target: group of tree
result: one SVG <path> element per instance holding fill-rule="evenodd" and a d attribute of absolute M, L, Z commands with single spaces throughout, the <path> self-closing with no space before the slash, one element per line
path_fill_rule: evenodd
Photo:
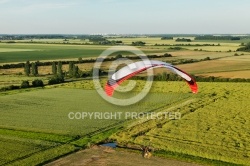
<path fill-rule="evenodd" d="M 68 64 L 68 71 L 64 71 L 62 68 L 63 63 L 61 61 L 59 62 L 53 62 L 52 65 L 52 71 L 53 77 L 50 78 L 48 82 L 49 85 L 63 83 L 65 81 L 65 77 L 70 78 L 76 78 L 92 76 L 92 70 L 84 72 L 80 70 L 78 66 L 72 61 L 71 60 Z"/>
<path fill-rule="evenodd" d="M 36 87 L 44 87 L 44 84 L 42 80 L 38 79 L 34 80 L 33 79 L 31 86 L 29 82 L 30 81 L 22 81 L 21 85 L 20 86 L 14 85 L 12 85 L 0 88 L 0 91 L 5 91 L 19 89 L 25 88 Z"/>
<path fill-rule="evenodd" d="M 32 81 L 32 86 L 35 87 L 43 87 L 44 85 L 43 81 L 39 79 L 34 79 L 36 80 Z"/>
<path fill-rule="evenodd" d="M 38 63 L 37 62 L 33 62 L 31 63 L 28 61 L 27 60 L 24 66 L 24 72 L 26 76 L 30 76 L 31 72 L 33 76 L 37 76 L 38 74 Z"/>
<path fill-rule="evenodd" d="M 64 81 L 64 74 L 62 68 L 62 63 L 60 60 L 58 63 L 54 62 L 52 62 L 52 73 L 54 77 L 52 78 L 51 79 L 54 84 L 56 79 L 57 83 L 60 83 Z M 35 62 L 30 63 L 29 61 L 27 61 L 24 66 L 24 71 L 26 76 L 30 76 L 31 72 L 33 76 L 37 76 L 38 74 L 38 64 L 39 63 Z M 40 83 L 39 81 L 35 80 L 34 84 L 32 81 L 33 86 L 35 86 Z M 24 82 L 24 87 L 26 83 L 27 86 L 27 82 Z M 49 82 L 50 84 L 50 79 Z"/>
<path fill-rule="evenodd" d="M 226 78 L 210 76 L 206 77 L 192 75 L 193 78 L 198 82 L 250 82 L 250 79 L 240 78 Z M 183 81 L 183 78 L 182 78 L 176 74 L 172 73 L 168 73 L 164 72 L 165 73 L 155 75 L 154 77 L 154 81 Z M 135 76 L 131 79 L 138 80 L 145 80 L 148 78 L 145 76 Z"/>
<path fill-rule="evenodd" d="M 250 52 L 250 42 L 248 43 L 243 47 L 237 49 L 237 51 L 243 51 Z"/>
<path fill-rule="evenodd" d="M 50 85 L 54 84 L 63 83 L 64 81 L 64 74 L 62 68 L 62 63 L 60 60 L 59 62 L 55 63 L 57 62 L 52 62 L 52 71 L 53 77 L 49 79 L 48 84 Z"/>
<path fill-rule="evenodd" d="M 38 74 L 38 66 L 36 62 L 32 62 L 34 63 L 31 63 L 32 74 L 33 76 L 37 76 Z"/>
<path fill-rule="evenodd" d="M 144 46 L 146 43 L 142 41 L 135 41 L 134 43 L 133 41 L 131 45 L 134 46 Z"/>
<path fill-rule="evenodd" d="M 168 49 L 173 50 L 182 50 L 186 48 L 178 47 L 179 46 L 175 47 L 171 47 Z"/>
<path fill-rule="evenodd" d="M 172 54 L 166 53 L 165 54 L 164 52 L 163 57 L 172 57 Z"/>
<path fill-rule="evenodd" d="M 77 66 L 72 62 L 70 62 L 69 65 L 69 69 L 68 73 L 69 77 L 73 77 L 76 78 L 80 77 L 80 71 L 78 66 Z"/>
<path fill-rule="evenodd" d="M 161 40 L 173 40 L 173 37 L 169 36 L 165 36 L 161 37 Z"/>
<path fill-rule="evenodd" d="M 193 63 L 205 61 L 211 60 L 211 58 L 209 57 L 205 57 L 207 58 L 199 59 L 178 59 L 170 62 L 171 64 L 176 65 L 184 64 Z M 168 63 L 167 61 L 166 63 Z"/>
<path fill-rule="evenodd" d="M 179 42 L 191 42 L 191 39 L 183 38 L 178 38 L 174 41 Z"/>
<path fill-rule="evenodd" d="M 105 41 L 106 39 L 101 35 L 92 35 L 88 37 L 89 41 L 92 42 L 96 42 Z"/>
<path fill-rule="evenodd" d="M 69 35 L 64 34 L 66 35 L 54 34 L 45 34 L 29 35 L 22 34 L 18 35 L 6 35 L 2 34 L 0 37 L 0 40 L 25 40 L 42 39 L 67 39 L 65 40 L 70 39 L 88 39 L 96 37 L 94 36 L 101 37 L 99 36 L 103 37 L 100 35 L 73 35 L 67 34 Z"/>
<path fill-rule="evenodd" d="M 196 36 L 195 39 L 196 40 L 241 40 L 241 37 L 233 36 L 224 35 L 220 36 L 208 35 L 204 35 L 200 36 Z"/>
<path fill-rule="evenodd" d="M 157 44 L 156 42 L 155 46 L 220 46 L 219 42 L 218 44 L 206 44 L 208 43 L 202 44 L 193 44 L 189 43 L 185 44 L 182 43 L 178 44 Z"/>
<path fill-rule="evenodd" d="M 103 40 L 105 41 L 100 41 L 97 43 L 95 44 L 104 45 L 119 45 L 123 44 L 123 42 L 119 40 L 118 41 L 114 40 Z"/>
<path fill-rule="evenodd" d="M 35 87 L 44 87 L 44 85 L 43 81 L 39 79 L 36 79 L 32 81 L 32 85 L 29 84 L 29 81 L 25 80 L 27 81 L 22 81 L 20 88 L 24 88 Z"/>

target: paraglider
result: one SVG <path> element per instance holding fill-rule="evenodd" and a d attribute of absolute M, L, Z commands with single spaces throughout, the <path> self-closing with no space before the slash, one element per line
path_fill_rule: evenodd
<path fill-rule="evenodd" d="M 173 72 L 177 74 L 181 77 L 186 81 L 190 88 L 193 93 L 197 93 L 198 91 L 198 87 L 195 80 L 188 74 L 180 69 L 168 63 L 167 63 L 160 61 L 152 60 L 149 60 L 145 61 L 141 61 L 133 63 L 130 64 L 122 68 L 113 74 L 109 80 L 108 81 L 105 87 L 105 91 L 108 96 L 112 96 L 115 89 L 116 88 L 124 81 L 148 69 L 164 67 L 169 69 Z"/>

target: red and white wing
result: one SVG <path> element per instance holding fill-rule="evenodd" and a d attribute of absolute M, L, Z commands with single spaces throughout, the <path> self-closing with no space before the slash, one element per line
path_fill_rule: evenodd
<path fill-rule="evenodd" d="M 198 87 L 195 81 L 190 75 L 174 66 L 170 64 L 163 62 L 159 61 L 155 61 L 143 60 L 145 61 L 141 61 L 133 63 L 132 63 L 122 68 L 112 75 L 110 79 L 108 81 L 105 87 L 106 94 L 109 96 L 112 96 L 115 89 L 118 86 L 124 81 L 148 69 L 163 67 L 170 69 L 173 72 L 177 74 L 183 78 L 184 79 L 185 79 L 191 89 L 193 93 L 197 93 L 198 89 Z"/>

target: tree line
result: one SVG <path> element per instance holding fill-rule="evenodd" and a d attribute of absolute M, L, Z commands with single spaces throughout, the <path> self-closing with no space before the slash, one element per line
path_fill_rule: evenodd
<path fill-rule="evenodd" d="M 142 41 L 135 41 L 134 43 L 133 41 L 131 45 L 134 46 L 144 46 L 146 43 Z"/>
<path fill-rule="evenodd" d="M 220 46 L 219 42 L 218 44 L 205 44 L 207 43 L 203 44 L 189 44 L 191 43 L 185 44 L 157 44 L 156 42 L 155 46 Z"/>
<path fill-rule="evenodd" d="M 165 36 L 160 38 L 162 39 L 160 40 L 173 40 L 173 37 L 169 36 Z"/>
<path fill-rule="evenodd" d="M 179 42 L 191 42 L 191 39 L 183 38 L 178 38 L 174 41 Z"/>
<path fill-rule="evenodd" d="M 219 36 L 209 35 L 205 35 L 203 36 L 197 36 L 196 35 L 195 40 L 241 40 L 241 37 L 227 36 Z"/>
<path fill-rule="evenodd" d="M 211 76 L 207 77 L 192 75 L 191 76 L 198 82 L 250 82 L 250 79 L 240 78 L 224 78 Z M 168 73 L 164 72 L 165 73 L 154 75 L 153 78 L 154 76 L 154 81 L 181 81 L 184 79 L 182 78 L 176 74 L 172 73 Z M 147 77 L 145 76 L 135 76 L 130 79 L 139 80 L 147 80 Z"/>

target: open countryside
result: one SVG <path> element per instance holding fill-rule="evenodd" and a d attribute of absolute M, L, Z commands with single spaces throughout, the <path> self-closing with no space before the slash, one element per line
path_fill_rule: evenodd
<path fill-rule="evenodd" d="M 249 137 L 249 119 L 250 113 L 248 97 L 250 90 L 249 82 L 250 76 L 250 52 L 236 50 L 245 46 L 241 42 L 228 40 L 218 41 L 203 41 L 195 40 L 195 37 L 181 37 L 191 39 L 191 42 L 177 42 L 175 37 L 170 40 L 163 40 L 159 37 L 111 37 L 104 37 L 105 41 L 121 41 L 122 45 L 132 45 L 138 41 L 146 44 L 140 44 L 136 47 L 140 49 L 153 60 L 158 60 L 176 64 L 181 69 L 198 77 L 199 94 L 191 94 L 183 81 L 169 80 L 161 74 L 169 72 L 165 69 L 154 69 L 155 79 L 152 89 L 145 99 L 130 107 L 122 107 L 113 105 L 103 100 L 95 90 L 91 76 L 94 62 L 101 53 L 112 45 L 108 44 L 86 43 L 81 40 L 69 38 L 65 44 L 64 39 L 22 40 L 2 40 L 0 44 L 0 86 L 1 90 L 0 135 L 1 156 L 0 165 L 28 165 L 65 163 L 75 161 L 75 155 L 80 154 L 85 148 L 90 156 L 84 156 L 78 162 L 90 161 L 96 163 L 90 157 L 97 153 L 97 160 L 103 164 L 108 163 L 110 157 L 116 159 L 121 154 L 128 156 L 134 154 L 140 156 L 140 147 L 149 145 L 154 149 L 152 161 L 162 164 L 173 163 L 178 164 L 177 160 L 184 161 L 184 165 L 189 165 L 193 163 L 213 165 L 249 165 L 250 156 Z M 124 113 L 120 119 L 102 119 L 98 120 L 89 118 L 73 120 L 69 118 L 69 112 L 125 112 L 131 110 L 135 112 L 156 113 L 167 111 L 177 112 L 181 113 L 181 119 L 177 120 L 166 119 L 162 120 L 152 119 L 126 119 Z M 105 156 L 101 153 L 103 149 L 95 148 L 95 145 L 107 141 L 115 141 L 122 148 L 116 152 L 110 150 L 110 156 Z M 137 87 L 129 94 L 115 92 L 115 97 L 122 98 L 137 94 L 146 82 L 142 80 L 135 80 Z M 135 57 L 130 52 L 118 52 L 109 57 Z M 64 81 L 53 82 L 53 78 L 59 72 L 64 75 Z M 103 62 L 102 70 L 107 71 L 113 60 Z M 27 74 L 26 65 L 29 60 L 31 73 Z M 35 63 L 39 64 L 37 74 L 33 73 Z M 107 79 L 107 75 L 103 75 L 102 85 L 104 86 Z M 145 162 L 143 158 L 135 158 L 135 162 Z M 41 80 L 43 85 L 38 84 L 33 80 Z M 57 66 L 57 70 L 53 71 L 53 63 Z M 70 71 L 72 61 L 74 70 Z M 141 74 L 142 79 L 145 74 Z M 202 77 L 203 81 L 199 82 Z"/>

